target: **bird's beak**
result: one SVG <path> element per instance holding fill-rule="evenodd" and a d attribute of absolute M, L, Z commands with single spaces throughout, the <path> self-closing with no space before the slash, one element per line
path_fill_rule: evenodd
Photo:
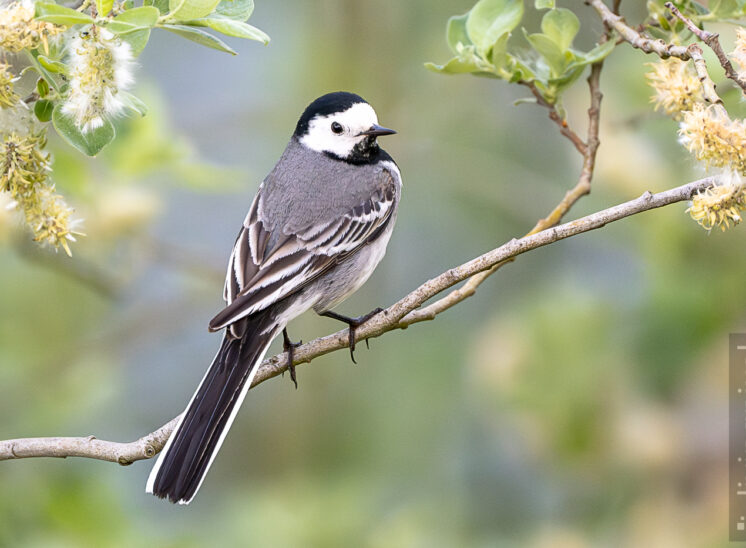
<path fill-rule="evenodd" d="M 395 130 L 383 127 L 379 125 L 375 124 L 368 130 L 360 133 L 359 132 L 358 136 L 376 136 L 374 137 L 394 134 L 398 133 Z"/>

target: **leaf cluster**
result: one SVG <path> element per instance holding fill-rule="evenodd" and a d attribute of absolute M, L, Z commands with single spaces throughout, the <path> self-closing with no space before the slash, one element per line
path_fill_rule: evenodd
<path fill-rule="evenodd" d="M 35 19 L 63 27 L 74 28 L 76 32 L 85 33 L 95 32 L 100 28 L 105 29 L 129 45 L 134 56 L 138 56 L 144 49 L 154 28 L 161 28 L 205 46 L 232 54 L 237 53 L 224 42 L 205 29 L 212 30 L 227 36 L 255 40 L 267 44 L 270 38 L 262 31 L 246 22 L 254 10 L 253 0 L 144 0 L 143 5 L 135 6 L 132 0 L 126 0 L 120 3 L 113 0 L 88 0 L 78 10 L 51 2 L 36 2 Z M 71 68 L 66 64 L 64 44 L 57 42 L 48 45 L 44 52 L 37 49 L 28 52 L 34 70 L 40 75 L 37 85 L 37 99 L 33 107 L 37 119 L 42 122 L 52 122 L 57 132 L 70 144 L 86 155 L 94 156 L 116 137 L 116 129 L 110 120 L 104 120 L 102 126 L 84 132 L 61 108 L 68 91 L 68 78 Z M 148 109 L 144 103 L 129 93 L 123 92 L 127 106 L 134 113 L 144 115 Z"/>
<path fill-rule="evenodd" d="M 580 29 L 580 23 L 576 15 L 568 9 L 556 7 L 553 0 L 535 0 L 535 10 L 546 10 L 541 21 L 541 32 L 531 33 L 522 27 L 523 42 L 511 39 L 513 31 L 520 25 L 524 17 L 524 0 L 479 0 L 470 11 L 463 15 L 451 17 L 447 23 L 446 36 L 448 44 L 455 56 L 443 66 L 427 62 L 426 67 L 436 72 L 448 74 L 470 73 L 475 75 L 532 84 L 549 104 L 555 104 L 561 93 L 579 78 L 586 66 L 601 60 L 615 47 L 614 41 L 610 40 L 600 43 L 586 52 L 573 47 L 574 40 Z"/>

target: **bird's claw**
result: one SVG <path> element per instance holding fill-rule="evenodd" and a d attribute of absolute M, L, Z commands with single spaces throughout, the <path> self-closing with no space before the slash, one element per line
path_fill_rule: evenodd
<path fill-rule="evenodd" d="M 287 366 L 290 373 L 290 377 L 297 390 L 298 386 L 294 362 L 294 352 L 296 348 L 302 345 L 302 340 L 295 343 L 292 342 L 289 337 L 286 329 L 283 329 L 283 351 L 287 353 L 288 357 L 288 364 Z"/>
<path fill-rule="evenodd" d="M 354 357 L 354 352 L 356 345 L 356 329 L 376 315 L 384 310 L 381 308 L 377 308 L 366 314 L 355 318 L 345 316 L 329 311 L 322 313 L 321 315 L 347 323 L 349 327 L 348 341 L 351 359 L 356 365 L 357 363 Z M 367 348 L 369 348 L 369 344 L 368 339 L 365 339 Z"/>

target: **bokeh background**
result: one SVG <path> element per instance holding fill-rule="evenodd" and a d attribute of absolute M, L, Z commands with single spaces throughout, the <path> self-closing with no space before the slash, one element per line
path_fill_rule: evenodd
<path fill-rule="evenodd" d="M 476 296 L 432 321 L 384 336 L 357 350 L 358 367 L 341 351 L 299 368 L 299 390 L 285 376 L 252 390 L 197 499 L 188 507 L 174 507 L 143 493 L 150 462 L 124 468 L 98 461 L 35 459 L 0 463 L 0 546 L 480 546 L 724 546 L 727 542 L 727 419 L 728 333 L 746 331 L 743 228 L 708 234 L 690 220 L 679 203 L 522 256 L 483 285 Z M 221 306 L 224 266 L 237 229 L 261 179 L 274 165 L 306 104 L 322 93 L 342 89 L 358 92 L 375 106 L 381 122 L 400 131 L 384 145 L 401 166 L 405 184 L 398 224 L 385 259 L 367 285 L 338 309 L 353 316 L 391 303 L 430 277 L 526 232 L 558 202 L 577 177 L 580 159 L 537 106 L 512 104 L 527 93 L 502 81 L 430 74 L 422 64 L 449 58 L 443 32 L 448 16 L 468 11 L 472 0 L 430 1 L 259 0 L 251 22 L 271 35 L 270 46 L 230 41 L 241 55 L 232 57 L 157 31 L 139 61 L 137 93 L 152 107 L 147 118 L 120 123 L 118 141 L 89 162 L 62 142 L 53 142 L 56 182 L 87 220 L 73 259 L 35 249 L 4 213 L 0 227 L 0 438 L 94 434 L 103 439 L 128 441 L 153 430 L 182 411 L 213 355 L 219 336 L 207 334 L 206 323 Z M 571 218 L 703 176 L 677 142 L 675 122 L 651 112 L 644 75 L 649 58 L 622 45 L 606 62 L 600 153 L 592 194 L 574 207 Z M 291 323 L 291 336 L 305 340 L 339 329 L 338 323 L 308 314 Z M 566 98 L 570 122 L 584 132 L 587 92 L 582 80 Z M 577 45 L 589 48 L 602 28 L 588 8 L 570 1 L 585 24 Z M 735 89 L 720 88 L 740 116 Z"/>

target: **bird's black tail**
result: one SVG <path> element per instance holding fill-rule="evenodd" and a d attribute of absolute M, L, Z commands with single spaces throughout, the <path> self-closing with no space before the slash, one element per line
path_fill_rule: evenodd
<path fill-rule="evenodd" d="M 188 504 L 196 494 L 219 449 L 250 386 L 257 368 L 272 340 L 282 328 L 275 323 L 274 314 L 264 314 L 247 318 L 243 337 L 235 338 L 226 330 L 220 349 L 155 464 L 148 479 L 146 491 L 175 503 Z"/>

